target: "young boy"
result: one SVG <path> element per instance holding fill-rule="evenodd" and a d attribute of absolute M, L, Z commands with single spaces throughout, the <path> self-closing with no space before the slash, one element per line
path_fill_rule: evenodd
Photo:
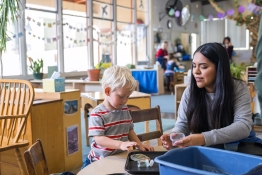
<path fill-rule="evenodd" d="M 133 123 L 130 114 L 126 105 L 128 98 L 136 88 L 137 84 L 135 80 L 127 67 L 113 66 L 105 70 L 102 80 L 102 89 L 105 94 L 105 98 L 102 104 L 100 104 L 91 111 L 89 122 L 89 136 L 93 137 L 91 145 L 91 149 L 89 154 L 82 168 L 89 164 L 89 162 L 93 162 L 105 157 L 122 152 L 129 149 L 134 146 L 143 151 L 153 151 L 152 147 L 142 144 L 133 129 Z"/>

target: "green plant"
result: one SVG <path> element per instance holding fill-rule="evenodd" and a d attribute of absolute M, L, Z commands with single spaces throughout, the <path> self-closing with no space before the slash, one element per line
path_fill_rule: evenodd
<path fill-rule="evenodd" d="M 101 69 L 99 70 L 104 69 L 105 69 L 109 67 L 111 67 L 112 64 L 110 63 L 105 63 L 107 62 L 100 61 L 95 67 L 95 69 Z"/>
<path fill-rule="evenodd" d="M 136 68 L 134 64 L 127 64 L 126 66 L 130 69 L 135 69 Z"/>
<path fill-rule="evenodd" d="M 246 66 L 246 64 L 237 65 L 233 63 L 231 63 L 230 66 L 230 70 L 233 77 L 238 79 L 242 79 L 245 72 Z"/>
<path fill-rule="evenodd" d="M 43 59 L 42 58 L 38 59 L 35 61 L 30 57 L 28 57 L 30 64 L 29 69 L 30 67 L 30 70 L 34 73 L 42 73 L 43 71 Z"/>
<path fill-rule="evenodd" d="M 11 21 L 13 23 L 15 23 L 17 20 L 17 16 L 19 16 L 19 3 L 21 3 L 20 0 L 1 0 L 0 3 L 0 42 L 0 58 L 1 74 L 1 78 L 3 78 L 3 69 L 2 56 L 2 52 L 6 50 L 6 44 L 7 42 L 10 38 L 7 33 L 8 32 L 7 27 L 7 23 Z"/>

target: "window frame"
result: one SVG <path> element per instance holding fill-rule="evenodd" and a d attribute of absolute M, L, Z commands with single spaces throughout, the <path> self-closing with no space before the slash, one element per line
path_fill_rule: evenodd
<path fill-rule="evenodd" d="M 87 75 L 86 71 L 72 72 L 64 72 L 64 58 L 63 54 L 64 50 L 63 43 L 64 45 L 63 36 L 63 24 L 59 24 L 61 25 L 57 25 L 57 36 L 59 36 L 60 37 L 59 42 L 61 43 L 57 43 L 58 61 L 58 71 L 60 71 L 62 77 L 66 77 L 69 78 L 85 76 Z M 26 45 L 26 37 L 24 34 L 23 36 L 19 38 L 19 53 L 21 69 L 21 74 L 20 75 L 16 75 L 4 76 L 5 78 L 16 79 L 24 79 L 29 80 L 33 79 L 33 75 L 29 72 L 28 73 L 27 61 L 26 52 L 27 54 Z M 47 12 L 56 14 L 56 20 L 62 19 L 63 14 L 62 11 L 62 1 L 58 0 L 56 0 L 56 6 L 55 10 L 41 9 L 40 8 L 28 7 L 26 5 L 26 1 L 27 0 L 21 0 L 21 3 L 25 5 L 20 8 L 22 12 L 26 9 L 31 9 L 37 11 Z M 135 34 L 136 32 L 136 15 L 137 11 L 136 0 L 133 0 L 133 6 L 134 7 L 130 8 L 133 12 L 133 22 L 131 23 L 135 25 L 134 30 Z M 18 20 L 18 25 L 19 31 L 24 31 L 25 25 L 25 14 L 26 13 L 20 13 L 24 15 L 22 16 Z M 134 59 L 133 57 L 134 63 L 132 64 L 137 64 L 137 42 L 134 42 Z M 116 17 L 114 14 L 116 14 L 116 8 L 113 8 L 113 22 Z M 117 6 L 116 1 L 117 0 L 112 0 L 110 5 Z M 96 2 L 94 1 L 96 0 L 86 0 L 86 4 L 88 4 L 88 1 Z M 149 15 L 149 11 L 146 16 L 146 17 L 148 21 Z M 44 73 L 44 78 L 47 77 L 47 72 L 45 75 Z M 148 0 L 144 0 L 147 4 L 148 4 Z M 146 35 L 146 40 L 148 40 L 148 35 Z M 114 33 L 118 32 L 114 29 Z M 115 47 L 118 45 L 116 44 L 113 46 Z M 148 43 L 146 47 L 148 50 Z M 87 17 L 89 16 L 87 12 Z M 89 56 L 87 59 L 91 58 Z M 148 55 L 148 51 L 147 49 L 147 53 Z M 96 18 L 91 18 L 94 19 Z"/>

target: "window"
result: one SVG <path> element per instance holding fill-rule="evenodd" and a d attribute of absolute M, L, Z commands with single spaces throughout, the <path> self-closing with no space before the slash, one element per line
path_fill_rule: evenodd
<path fill-rule="evenodd" d="M 86 12 L 86 4 L 78 4 L 70 2 L 63 2 L 63 18 L 64 46 L 64 70 L 65 72 L 69 72 L 86 71 L 87 69 L 88 53 L 87 42 L 87 35 L 88 29 L 87 20 L 88 20 Z"/>
<path fill-rule="evenodd" d="M 3 51 L 2 55 L 3 69 L 3 76 L 16 75 L 20 75 L 21 73 L 20 58 L 19 53 L 19 49 L 18 42 L 19 38 L 24 34 L 22 33 L 17 33 L 18 29 L 17 30 L 17 25 L 12 25 L 10 22 L 7 27 L 8 31 L 8 36 L 9 36 L 11 40 L 7 42 L 6 47 L 6 51 Z"/>
<path fill-rule="evenodd" d="M 123 66 L 127 64 L 133 64 L 134 62 L 133 58 L 134 58 L 133 54 L 134 38 L 133 40 L 134 34 L 133 30 L 134 26 L 131 24 L 121 23 L 117 23 L 117 64 Z"/>
<path fill-rule="evenodd" d="M 42 9 L 47 10 L 55 11 L 56 9 L 56 0 L 26 0 L 26 7 L 34 8 L 44 10 Z"/>
<path fill-rule="evenodd" d="M 31 57 L 35 60 L 41 58 L 43 59 L 44 66 L 43 68 L 43 72 L 47 74 L 48 66 L 57 66 L 57 44 L 56 23 L 56 14 L 54 13 L 50 13 L 32 10 L 27 10 L 25 11 L 26 21 L 25 23 L 26 27 L 26 38 L 27 52 L 27 56 Z M 32 73 L 28 68 L 28 74 Z M 29 65 L 29 61 L 27 61 L 28 63 L 28 67 Z"/>
<path fill-rule="evenodd" d="M 202 21 L 201 24 L 201 34 L 202 38 L 201 39 L 201 44 L 212 42 L 215 42 L 222 43 L 223 39 L 225 36 L 225 21 L 223 20 L 215 20 L 211 21 Z"/>
<path fill-rule="evenodd" d="M 249 31 L 246 30 L 246 25 L 238 26 L 236 26 L 236 21 L 232 20 L 227 20 L 227 19 L 225 20 L 226 26 L 225 36 L 229 36 L 233 45 L 235 50 L 243 48 L 249 49 Z"/>
<path fill-rule="evenodd" d="M 115 41 L 113 39 L 113 35 L 114 29 L 113 31 L 112 25 L 113 25 L 111 21 L 107 20 L 93 19 L 93 27 L 94 25 L 93 34 L 93 47 L 94 53 L 93 51 L 94 57 L 94 65 L 96 65 L 103 59 L 104 62 L 112 62 L 113 54 L 113 46 Z"/>
<path fill-rule="evenodd" d="M 246 30 L 246 26 L 245 25 L 239 26 L 236 25 L 236 21 L 232 20 L 225 19 L 221 20 L 215 19 L 212 21 L 202 21 L 201 24 L 201 29 L 202 27 L 201 34 L 201 44 L 207 43 L 210 42 L 215 42 L 222 43 L 224 37 L 229 36 L 234 47 L 234 51 L 235 50 L 249 49 L 249 31 Z"/>
<path fill-rule="evenodd" d="M 137 26 L 137 58 L 138 62 L 141 61 L 148 61 L 147 54 L 147 35 L 148 27 L 147 29 L 148 24 L 148 20 L 147 15 L 148 17 L 148 13 L 147 4 L 148 6 L 147 0 L 136 0 L 136 6 L 137 20 L 136 18 Z"/>
<path fill-rule="evenodd" d="M 116 16 L 117 24 L 117 64 L 123 66 L 127 64 L 134 64 L 135 61 L 134 58 L 134 41 L 135 34 L 134 30 L 134 26 L 133 13 L 134 13 L 133 6 L 133 1 L 131 0 L 122 1 L 118 0 L 116 10 L 117 8 L 117 18 Z"/>

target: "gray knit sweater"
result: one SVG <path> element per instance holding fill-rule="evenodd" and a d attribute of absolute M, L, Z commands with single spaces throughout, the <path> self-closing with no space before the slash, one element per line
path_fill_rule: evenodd
<path fill-rule="evenodd" d="M 234 80 L 234 93 L 235 97 L 234 102 L 234 120 L 232 124 L 226 127 L 219 129 L 214 129 L 211 124 L 210 119 L 213 116 L 208 116 L 209 127 L 210 131 L 204 132 L 203 133 L 205 140 L 205 145 L 207 146 L 226 143 L 236 141 L 245 138 L 249 135 L 253 121 L 252 120 L 252 115 L 250 103 L 250 96 L 249 91 L 246 84 L 242 81 Z M 186 111 L 189 98 L 189 85 L 184 92 L 179 106 L 178 113 L 178 118 L 172 131 L 173 132 L 181 132 L 185 134 L 185 135 L 189 135 L 190 133 L 187 123 Z M 215 93 L 208 93 L 209 100 L 211 103 Z"/>

